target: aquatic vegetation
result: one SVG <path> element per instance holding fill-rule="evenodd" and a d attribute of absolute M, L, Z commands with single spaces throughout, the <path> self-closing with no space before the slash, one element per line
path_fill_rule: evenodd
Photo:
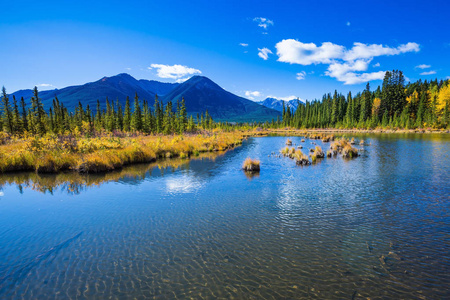
<path fill-rule="evenodd" d="M 286 142 L 286 144 L 287 146 L 291 146 L 292 144 L 292 140 L 288 139 Z"/>
<path fill-rule="evenodd" d="M 351 158 L 359 156 L 358 155 L 358 150 L 350 145 L 346 145 L 342 150 L 342 153 L 343 157 L 347 158 Z"/>
<path fill-rule="evenodd" d="M 364 145 L 364 140 L 361 140 L 359 144 L 362 145 Z"/>
<path fill-rule="evenodd" d="M 288 156 L 289 154 L 290 148 L 288 147 L 283 148 L 281 151 L 280 149 L 280 153 L 284 156 Z"/>
<path fill-rule="evenodd" d="M 100 137 L 89 138 L 85 137 L 47 135 L 30 137 L 26 136 L 22 138 L 13 140 L 8 138 L 6 143 L 0 146 L 0 172 L 16 171 L 57 172 L 67 170 L 92 173 L 115 170 L 129 164 L 136 163 L 151 162 L 161 158 L 165 158 L 198 156 L 201 152 L 223 151 L 241 144 L 245 137 L 243 133 L 237 131 L 233 132 L 216 132 L 205 132 L 201 134 L 177 135 L 157 135 L 126 137 L 115 137 L 110 134 Z"/>
<path fill-rule="evenodd" d="M 323 151 L 321 147 L 320 146 L 316 146 L 314 150 L 314 151 L 313 155 L 317 157 L 318 158 L 324 158 L 324 156 L 325 156 Z"/>
<path fill-rule="evenodd" d="M 309 165 L 310 163 L 308 156 L 304 155 L 302 151 L 298 150 L 296 150 L 293 156 L 293 157 L 295 160 L 297 165 Z"/>
<path fill-rule="evenodd" d="M 260 170 L 260 161 L 255 159 L 247 158 L 244 162 L 242 167 L 244 171 L 249 172 L 259 172 Z"/>

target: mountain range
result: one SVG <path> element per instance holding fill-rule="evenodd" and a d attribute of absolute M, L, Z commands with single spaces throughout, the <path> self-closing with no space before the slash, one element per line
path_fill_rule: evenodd
<path fill-rule="evenodd" d="M 290 107 L 291 111 L 295 111 L 300 104 L 302 103 L 299 99 L 283 100 L 270 97 L 269 97 L 264 100 L 265 101 L 257 102 L 260 104 L 266 107 L 282 112 L 283 108 L 283 102 L 285 106 L 285 108 Z"/>
<path fill-rule="evenodd" d="M 195 76 L 182 83 L 166 83 L 142 79 L 138 80 L 128 74 L 124 73 L 109 77 L 104 77 L 97 81 L 75 86 L 38 92 L 45 108 L 51 107 L 54 98 L 57 97 L 70 111 L 74 111 L 80 101 L 85 108 L 88 104 L 93 111 L 100 99 L 101 107 L 105 109 L 106 97 L 111 101 L 118 99 L 123 108 L 127 95 L 132 102 L 136 92 L 140 99 L 146 99 L 152 107 L 156 94 L 163 103 L 170 101 L 175 102 L 184 98 L 188 114 L 195 115 L 207 111 L 217 121 L 241 122 L 270 121 L 281 116 L 279 111 L 236 95 L 225 90 L 208 78 L 203 76 Z M 33 94 L 33 90 L 20 90 L 12 94 L 19 100 L 22 96 L 28 102 Z"/>

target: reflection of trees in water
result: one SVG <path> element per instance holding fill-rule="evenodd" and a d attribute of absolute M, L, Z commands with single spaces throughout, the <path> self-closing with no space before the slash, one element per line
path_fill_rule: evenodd
<path fill-rule="evenodd" d="M 58 190 L 67 192 L 69 194 L 78 194 L 87 189 L 95 186 L 99 186 L 107 182 L 114 181 L 129 184 L 137 184 L 150 177 L 160 177 L 167 173 L 171 173 L 177 170 L 189 170 L 194 171 L 203 164 L 202 168 L 213 166 L 217 158 L 223 156 L 225 152 L 211 152 L 207 153 L 203 153 L 196 157 L 189 159 L 168 159 L 149 164 L 139 164 L 128 166 L 120 170 L 111 172 L 96 174 L 82 174 L 74 172 L 70 172 L 54 174 L 40 174 L 32 172 L 26 172 L 3 174 L 0 178 L 0 192 L 5 184 L 16 184 L 21 194 L 25 189 L 31 189 L 43 193 L 48 193 L 52 194 Z M 192 170 L 191 165 L 198 166 Z M 199 165 L 194 162 L 199 162 Z"/>

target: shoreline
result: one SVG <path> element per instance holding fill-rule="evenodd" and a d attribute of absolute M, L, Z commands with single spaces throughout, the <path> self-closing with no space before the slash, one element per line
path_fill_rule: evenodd
<path fill-rule="evenodd" d="M 382 134 L 449 134 L 450 130 L 423 130 L 349 129 L 336 129 L 332 128 L 316 129 L 267 129 L 258 128 L 251 130 L 237 130 L 229 132 L 217 131 L 208 131 L 196 134 L 174 135 L 156 135 L 131 137 L 118 137 L 108 136 L 92 138 L 81 137 L 73 138 L 52 136 L 36 137 L 31 137 L 20 139 L 14 138 L 10 142 L 0 145 L 0 174 L 16 172 L 57 173 L 63 172 L 86 173 L 104 173 L 122 169 L 124 166 L 141 163 L 150 163 L 157 162 L 163 159 L 178 158 L 190 159 L 198 156 L 202 153 L 222 151 L 232 149 L 242 144 L 244 140 L 250 137 L 261 137 L 271 135 L 279 135 L 306 136 L 312 133 L 319 134 L 348 133 L 357 134 L 361 133 Z"/>

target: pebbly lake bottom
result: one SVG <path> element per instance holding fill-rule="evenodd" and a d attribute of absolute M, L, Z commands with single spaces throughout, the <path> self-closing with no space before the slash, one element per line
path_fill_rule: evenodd
<path fill-rule="evenodd" d="M 450 282 L 450 141 L 449 135 L 381 134 L 355 135 L 366 142 L 362 156 L 354 159 L 326 158 L 311 166 L 299 167 L 292 159 L 267 155 L 284 147 L 287 137 L 250 138 L 240 147 L 222 154 L 186 161 L 175 160 L 157 164 L 132 166 L 117 172 L 99 175 L 60 174 L 56 175 L 6 174 L 0 176 L 0 299 L 59 299 L 108 298 L 209 299 L 220 298 L 259 299 L 307 298 L 328 299 L 387 298 L 427 299 L 448 298 Z M 256 176 L 247 176 L 240 168 L 246 157 L 261 159 L 261 173 Z M 326 150 L 330 145 L 319 140 L 300 141 L 302 137 L 289 137 L 297 145 L 302 145 L 304 154 L 316 143 Z"/>

